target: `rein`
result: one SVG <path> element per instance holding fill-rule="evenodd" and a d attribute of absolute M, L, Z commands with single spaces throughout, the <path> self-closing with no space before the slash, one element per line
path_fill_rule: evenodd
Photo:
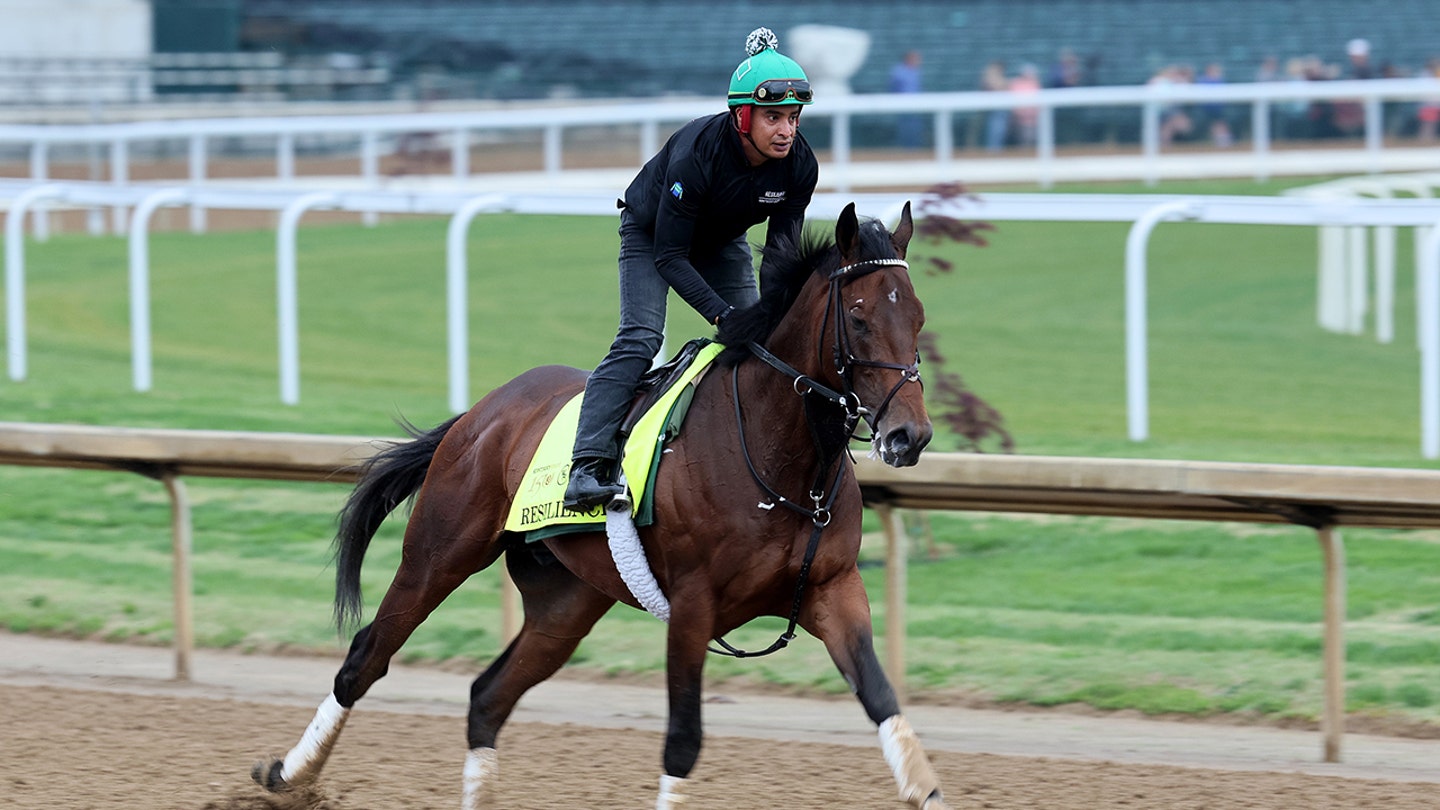
<path fill-rule="evenodd" d="M 835 311 L 836 340 L 834 350 L 836 369 L 840 376 L 843 391 L 836 391 L 794 368 L 753 340 L 746 345 L 752 354 L 790 379 L 795 393 L 803 397 L 816 395 L 839 406 L 844 411 L 844 435 L 847 443 L 852 440 L 860 421 L 866 421 L 873 434 L 886 408 L 906 382 L 920 382 L 918 351 L 914 364 L 906 365 L 855 358 L 840 306 L 840 291 L 843 281 L 885 266 L 909 267 L 903 259 L 894 258 L 865 260 L 840 267 L 828 276 L 829 290 L 825 318 L 820 322 L 822 335 L 831 310 Z M 753 479 L 774 502 L 811 519 L 812 528 L 798 576 L 787 628 L 769 647 L 759 651 L 748 651 L 737 648 L 718 637 L 713 640 L 721 647 L 708 647 L 711 652 L 737 658 L 760 657 L 783 649 L 794 639 L 804 591 L 823 531 L 829 524 L 845 470 L 839 452 L 831 463 L 836 470 L 828 488 L 824 487 L 827 470 L 824 460 L 826 454 L 815 422 L 807 409 L 806 419 L 821 465 L 808 494 L 815 507 L 807 508 L 781 495 L 761 477 L 750 456 L 745 436 L 738 381 L 739 363 L 732 368 L 732 395 L 742 455 Z M 896 369 L 902 372 L 901 380 L 891 389 L 873 415 L 862 403 L 853 387 L 853 370 L 855 366 Z"/>

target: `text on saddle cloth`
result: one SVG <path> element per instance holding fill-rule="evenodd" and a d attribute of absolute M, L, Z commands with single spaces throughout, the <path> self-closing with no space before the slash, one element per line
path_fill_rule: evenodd
<path fill-rule="evenodd" d="M 577 395 L 563 406 L 547 429 L 523 477 L 506 520 L 505 531 L 525 533 L 527 542 L 566 532 L 599 529 L 605 525 L 605 510 L 601 506 L 584 513 L 568 510 L 562 505 L 569 472 L 582 395 Z M 694 359 L 683 371 L 671 371 L 673 382 L 634 423 L 625 440 L 621 464 L 623 479 L 631 493 L 632 513 L 636 526 L 652 523 L 650 491 L 664 444 L 674 437 L 699 378 L 724 347 L 721 343 L 692 341 L 679 353 L 693 355 Z"/>

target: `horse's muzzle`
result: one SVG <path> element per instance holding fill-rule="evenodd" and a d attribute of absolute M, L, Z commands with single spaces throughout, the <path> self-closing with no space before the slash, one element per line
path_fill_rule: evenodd
<path fill-rule="evenodd" d="M 933 429 L 928 421 L 920 424 L 908 423 L 887 432 L 877 438 L 874 449 L 885 464 L 895 467 L 912 466 L 917 463 L 921 452 L 933 436 Z"/>

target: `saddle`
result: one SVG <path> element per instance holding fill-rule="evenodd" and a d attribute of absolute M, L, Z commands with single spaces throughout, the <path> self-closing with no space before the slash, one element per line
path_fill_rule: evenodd
<path fill-rule="evenodd" d="M 622 421 L 620 434 L 629 437 L 640 418 L 674 385 L 681 379 L 704 347 L 712 342 L 706 338 L 695 338 L 685 343 L 671 360 L 646 372 L 637 384 L 636 395 L 626 416 Z"/>
<path fill-rule="evenodd" d="M 653 521 L 650 491 L 662 456 L 662 447 L 677 436 L 700 377 L 724 347 L 707 339 L 695 339 L 684 345 L 673 360 L 643 376 L 638 393 L 622 425 L 622 468 L 633 498 L 632 513 L 635 525 L 644 526 Z M 546 430 L 514 494 L 504 529 L 521 534 L 529 543 L 555 534 L 604 527 L 607 511 L 598 507 L 585 513 L 563 509 L 563 494 L 568 478 L 581 398 L 578 394 L 563 405 Z"/>

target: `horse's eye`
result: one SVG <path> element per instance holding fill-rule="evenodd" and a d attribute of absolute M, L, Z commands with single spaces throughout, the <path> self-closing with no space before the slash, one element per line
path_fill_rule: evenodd
<path fill-rule="evenodd" d="M 868 327 L 863 317 L 863 310 L 857 305 L 851 307 L 848 313 L 850 326 L 857 331 L 866 331 Z"/>

